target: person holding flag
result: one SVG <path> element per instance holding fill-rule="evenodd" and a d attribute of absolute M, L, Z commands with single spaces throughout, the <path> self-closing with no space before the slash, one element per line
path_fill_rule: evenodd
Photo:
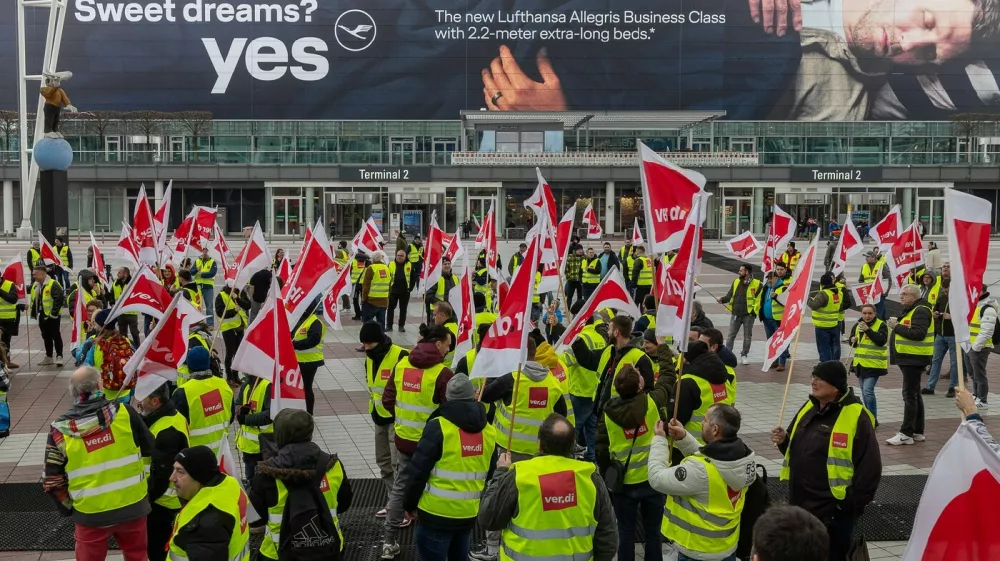
<path fill-rule="evenodd" d="M 759 315 L 764 326 L 766 336 L 768 340 L 780 326 L 784 311 L 783 298 L 778 298 L 789 288 L 777 271 L 784 268 L 779 266 L 776 270 L 767 273 L 761 296 L 761 303 Z M 784 371 L 787 360 L 791 357 L 787 349 L 778 357 L 776 371 Z"/>
<path fill-rule="evenodd" d="M 20 366 L 10 361 L 11 345 L 12 337 L 19 334 L 20 312 L 23 305 L 19 303 L 18 290 L 13 282 L 5 278 L 0 278 L 0 341 L 5 349 L 6 367 L 12 371 Z M 16 260 L 16 266 L 21 267 L 20 261 Z"/>
<path fill-rule="evenodd" d="M 302 378 L 302 384 L 305 391 L 306 409 L 311 415 L 314 409 L 315 398 L 313 383 L 317 372 L 325 363 L 323 350 L 326 331 L 326 325 L 322 318 L 323 313 L 322 296 L 319 296 L 310 306 L 302 316 L 297 325 L 292 329 L 293 337 L 292 341 Z"/>
<path fill-rule="evenodd" d="M 53 274 L 65 290 L 69 288 L 70 278 L 68 270 L 73 269 L 73 258 L 72 253 L 68 245 L 64 243 L 62 237 L 54 237 L 54 249 L 63 264 L 53 267 Z"/>
<path fill-rule="evenodd" d="M 225 348 L 225 367 L 227 379 L 232 385 L 239 385 L 240 381 L 239 373 L 234 371 L 231 366 L 233 358 L 243 339 L 248 322 L 247 312 L 251 309 L 251 302 L 245 291 L 233 291 L 233 279 L 226 279 L 224 287 L 216 296 L 213 304 L 215 315 L 220 319 L 220 329 Z"/>
<path fill-rule="evenodd" d="M 877 318 L 874 305 L 870 304 L 864 304 L 861 310 L 861 319 L 852 331 L 849 341 L 851 345 L 855 350 L 850 370 L 858 377 L 865 408 L 873 415 L 875 429 L 879 426 L 875 391 L 875 387 L 880 377 L 887 374 L 888 360 L 888 330 L 885 323 Z"/>
<path fill-rule="evenodd" d="M 206 322 L 209 327 L 214 327 L 214 318 L 212 306 L 209 306 L 208 303 L 214 302 L 214 284 L 218 269 L 217 263 L 209 254 L 209 249 L 206 245 L 202 250 L 201 256 L 195 260 L 194 264 L 191 269 L 191 275 L 197 285 L 201 295 L 202 301 L 206 303 L 204 311 L 206 318 Z"/>
<path fill-rule="evenodd" d="M 780 256 L 777 262 L 783 264 L 789 273 L 794 272 L 795 269 L 802 255 L 797 249 L 794 242 L 790 241 L 787 245 L 786 251 Z"/>
<path fill-rule="evenodd" d="M 633 251 L 633 255 L 629 257 L 630 264 L 628 268 L 629 272 L 629 277 L 632 281 L 631 283 L 634 289 L 634 298 L 637 305 L 642 303 L 646 295 L 650 294 L 652 290 L 654 274 L 655 270 L 654 265 L 654 260 L 646 256 L 645 246 L 641 245 L 635 245 Z"/>
<path fill-rule="evenodd" d="M 885 262 L 885 257 L 878 252 L 878 247 L 872 251 L 865 253 L 865 262 L 862 266 L 859 276 L 859 283 L 870 286 L 878 278 L 884 278 L 887 282 L 891 280 L 891 275 Z M 884 322 L 887 318 L 886 315 L 885 296 L 885 292 L 880 292 L 874 303 L 876 310 L 877 317 Z"/>
<path fill-rule="evenodd" d="M 29 310 L 29 314 L 32 319 L 37 319 L 44 345 L 46 357 L 39 362 L 39 367 L 54 364 L 59 367 L 63 366 L 63 343 L 60 327 L 61 309 L 65 302 L 63 289 L 55 280 L 49 277 L 45 266 L 40 264 L 33 268 L 32 275 L 34 282 L 31 291 Z M 56 355 L 53 361 L 53 351 Z"/>

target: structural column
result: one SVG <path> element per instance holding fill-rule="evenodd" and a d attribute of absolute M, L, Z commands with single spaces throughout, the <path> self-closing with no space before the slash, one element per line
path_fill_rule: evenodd
<path fill-rule="evenodd" d="M 3 232 L 8 234 L 13 232 L 14 224 L 14 217 L 13 184 L 13 180 L 5 180 L 3 183 L 2 201 L 3 211 Z"/>
<path fill-rule="evenodd" d="M 456 187 L 456 219 L 458 224 L 463 224 L 467 218 L 467 187 Z M 463 235 L 468 236 L 475 233 L 467 231 L 463 227 Z"/>
<path fill-rule="evenodd" d="M 163 198 L 164 192 L 164 182 L 161 180 L 154 180 L 154 211 L 160 204 Z M 165 217 L 168 219 L 170 217 Z"/>
<path fill-rule="evenodd" d="M 915 212 L 914 189 L 909 187 L 908 187 L 897 190 L 900 195 L 901 213 L 903 226 L 904 230 L 913 221 Z"/>
<path fill-rule="evenodd" d="M 615 196 L 615 181 L 606 181 L 605 194 L 605 216 L 604 235 L 610 235 L 615 233 L 614 224 Z"/>
<path fill-rule="evenodd" d="M 753 187 L 752 218 L 752 226 L 751 231 L 756 234 L 759 233 L 763 233 L 763 207 L 764 205 L 763 200 L 764 187 Z"/>
<path fill-rule="evenodd" d="M 494 208 L 498 235 L 503 238 L 506 238 L 506 207 L 505 203 L 506 199 L 506 195 L 505 188 L 502 186 L 497 189 L 497 197 Z"/>
<path fill-rule="evenodd" d="M 304 221 L 301 223 L 303 227 L 311 229 L 315 223 L 315 187 L 306 187 L 304 190 L 305 203 L 304 214 Z"/>

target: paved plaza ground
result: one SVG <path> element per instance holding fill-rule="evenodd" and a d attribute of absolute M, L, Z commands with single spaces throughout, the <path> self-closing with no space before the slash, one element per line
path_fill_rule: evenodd
<path fill-rule="evenodd" d="M 316 440 L 323 447 L 338 454 L 351 478 L 372 478 L 379 474 L 374 458 L 373 425 L 367 410 L 363 354 L 356 351 L 360 322 L 346 320 L 344 331 L 327 331 L 325 349 L 326 363 L 316 376 Z M 12 377 L 12 389 L 8 396 L 12 417 L 12 436 L 0 440 L 0 483 L 40 481 L 48 424 L 72 404 L 67 388 L 72 362 L 62 368 L 34 366 L 44 356 L 41 337 L 33 324 L 26 330 L 22 322 L 21 335 L 13 340 L 12 360 L 23 367 Z M 936 395 L 924 396 L 926 412 L 926 441 L 911 446 L 889 447 L 884 440 L 894 435 L 902 419 L 901 376 L 895 366 L 877 383 L 879 429 L 884 476 L 928 473 L 939 450 L 955 430 L 961 418 L 952 400 L 945 398 L 947 367 L 946 361 Z M 737 405 L 743 416 L 742 436 L 774 478 L 779 473 L 780 455 L 770 442 L 769 431 L 776 426 L 787 372 L 760 372 L 766 342 L 762 325 L 755 323 L 753 344 L 750 354 L 751 364 L 738 367 L 739 391 Z M 811 319 L 807 315 L 797 349 L 784 425 L 808 396 L 810 372 L 818 358 Z M 697 279 L 703 288 L 699 296 L 709 317 L 724 334 L 728 332 L 729 314 L 712 296 L 723 296 L 734 278 L 732 273 L 706 265 Z M 422 306 L 416 299 L 410 305 L 407 333 L 391 332 L 394 341 L 407 347 L 415 344 Z M 905 542 L 879 542 L 870 544 L 871 559 L 898 559 L 902 554 Z M 71 552 L 42 553 L 0 553 L 0 560 L 59 560 L 71 557 Z M 1000 396 L 989 398 L 994 408 L 983 413 L 992 434 L 1000 434 Z M 27 245 L 11 242 L 0 245 L 0 257 L 6 264 L 17 251 L 23 253 Z M 986 282 L 1000 281 L 1000 253 L 991 253 Z M 706 242 L 705 251 L 727 256 L 722 242 Z M 848 278 L 856 281 L 862 260 L 859 256 L 848 270 Z M 516 242 L 503 242 L 499 252 L 507 258 L 516 247 Z M 85 260 L 86 246 L 70 244 L 79 261 Z M 63 337 L 68 349 L 70 322 L 63 321 Z M 990 360 L 991 377 L 1000 364 L 999 358 Z M 848 312 L 848 325 L 854 325 L 859 313 Z M 107 241 L 105 253 L 110 254 L 113 241 Z M 738 355 L 742 335 L 736 341 Z M 287 242 L 288 247 L 297 246 L 299 242 Z M 845 360 L 850 349 L 844 345 Z M 850 379 L 857 392 L 856 378 Z M 998 241 L 990 249 L 1000 249 Z M 29 352 L 33 367 L 28 367 Z M 616 249 L 621 241 L 612 242 Z"/>

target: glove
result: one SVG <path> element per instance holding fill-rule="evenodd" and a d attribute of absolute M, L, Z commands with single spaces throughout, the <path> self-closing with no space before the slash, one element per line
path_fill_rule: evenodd
<path fill-rule="evenodd" d="M 68 105 L 64 107 L 68 112 L 73 113 L 77 113 L 78 111 L 76 107 L 72 105 Z"/>

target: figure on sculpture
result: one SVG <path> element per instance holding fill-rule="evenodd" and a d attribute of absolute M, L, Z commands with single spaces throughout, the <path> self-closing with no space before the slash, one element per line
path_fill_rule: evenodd
<path fill-rule="evenodd" d="M 40 93 L 44 100 L 44 133 L 47 138 L 63 138 L 62 134 L 58 132 L 61 111 L 64 106 L 67 111 L 75 113 L 77 109 L 72 104 L 66 93 L 61 86 L 62 81 L 72 78 L 72 72 L 44 73 L 44 84 L 40 89 Z"/>

